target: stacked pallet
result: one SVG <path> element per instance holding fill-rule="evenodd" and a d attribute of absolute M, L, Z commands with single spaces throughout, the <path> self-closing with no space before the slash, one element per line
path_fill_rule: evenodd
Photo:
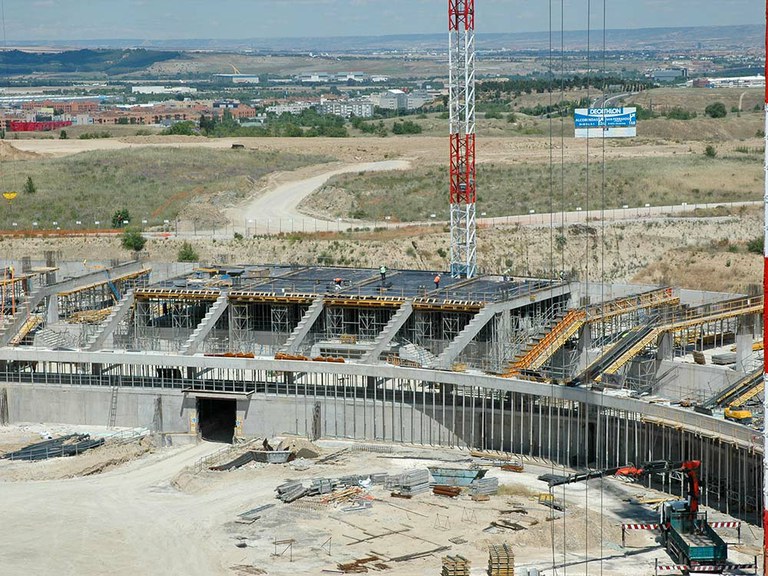
<path fill-rule="evenodd" d="M 514 576 L 514 554 L 507 544 L 501 545 L 491 545 L 489 549 L 489 553 L 488 576 Z"/>
<path fill-rule="evenodd" d="M 474 480 L 470 486 L 470 495 L 488 495 L 497 494 L 499 487 L 498 478 L 493 477 L 491 478 L 483 478 Z"/>
<path fill-rule="evenodd" d="M 459 555 L 454 556 L 445 556 L 442 560 L 442 576 L 470 576 L 471 561 Z"/>
<path fill-rule="evenodd" d="M 399 484 L 399 491 L 402 495 L 411 496 L 424 493 L 429 491 L 429 484 L 430 478 L 429 471 L 425 469 L 416 469 L 407 471 L 400 475 Z"/>

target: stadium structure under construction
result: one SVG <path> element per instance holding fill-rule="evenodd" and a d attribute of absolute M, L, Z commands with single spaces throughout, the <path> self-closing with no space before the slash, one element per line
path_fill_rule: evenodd
<path fill-rule="evenodd" d="M 422 271 L 264 265 L 213 266 L 160 275 L 139 262 L 81 270 L 60 281 L 61 270 L 51 261 L 37 269 L 26 262 L 7 268 L 3 282 L 3 328 L 0 339 L 0 422 L 38 421 L 146 427 L 165 435 L 200 435 L 210 439 L 278 433 L 499 450 L 579 468 L 602 468 L 640 461 L 701 459 L 704 482 L 703 503 L 759 524 L 762 446 L 759 440 L 760 417 L 735 421 L 722 417 L 730 406 L 748 407 L 763 393 L 760 377 L 762 296 L 739 296 L 646 286 L 590 284 L 497 276 L 458 278 Z M 663 477 L 666 490 L 682 492 L 682 483 Z"/>

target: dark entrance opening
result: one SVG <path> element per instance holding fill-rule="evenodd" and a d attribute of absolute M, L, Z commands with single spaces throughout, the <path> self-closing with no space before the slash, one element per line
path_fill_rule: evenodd
<path fill-rule="evenodd" d="M 236 420 L 236 400 L 232 399 L 197 398 L 197 405 L 199 428 L 203 439 L 208 441 L 232 443 L 234 435 Z"/>

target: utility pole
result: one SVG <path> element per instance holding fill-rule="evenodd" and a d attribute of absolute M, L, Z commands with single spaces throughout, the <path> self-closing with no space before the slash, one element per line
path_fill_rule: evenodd
<path fill-rule="evenodd" d="M 451 277 L 474 277 L 477 269 L 476 226 L 476 169 L 475 162 L 476 148 L 475 123 L 475 0 L 448 0 L 449 22 L 449 107 L 450 129 L 450 195 Z"/>

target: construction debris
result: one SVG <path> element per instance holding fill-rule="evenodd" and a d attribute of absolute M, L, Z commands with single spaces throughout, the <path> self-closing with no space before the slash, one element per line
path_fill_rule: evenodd
<path fill-rule="evenodd" d="M 470 576 L 471 572 L 471 562 L 462 556 L 456 555 L 458 556 L 445 556 L 442 560 L 442 576 Z"/>
<path fill-rule="evenodd" d="M 92 439 L 89 434 L 71 434 L 55 439 L 47 440 L 37 443 L 29 445 L 19 450 L 5 454 L 2 458 L 13 460 L 37 461 L 57 457 L 64 457 L 78 455 L 90 449 L 103 445 L 105 441 L 104 438 Z"/>
<path fill-rule="evenodd" d="M 514 576 L 514 554 L 507 544 L 501 545 L 491 545 L 489 549 L 488 576 Z"/>
<path fill-rule="evenodd" d="M 339 563 L 337 566 L 342 573 L 366 573 L 369 571 L 369 567 L 375 570 L 385 570 L 390 567 L 384 564 L 378 556 L 370 556 L 368 557 L 362 558 L 349 563 Z"/>

